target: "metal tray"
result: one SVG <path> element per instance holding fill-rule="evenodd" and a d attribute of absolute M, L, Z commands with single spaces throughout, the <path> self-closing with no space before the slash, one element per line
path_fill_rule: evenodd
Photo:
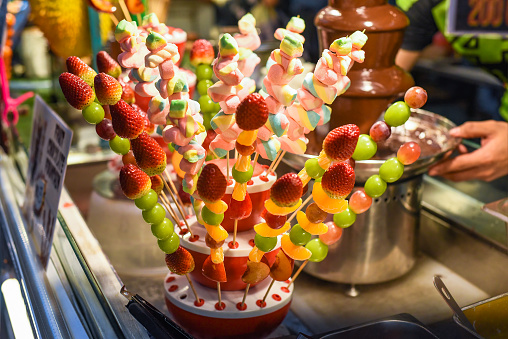
<path fill-rule="evenodd" d="M 300 334 L 296 339 L 369 339 L 373 338 L 380 339 L 391 339 L 395 338 L 414 339 L 436 339 L 436 336 L 414 317 L 407 313 L 403 313 L 376 321 L 353 326 L 319 335 L 311 336 L 307 336 Z"/>
<path fill-rule="evenodd" d="M 473 325 L 478 333 L 474 333 L 461 323 L 459 319 L 454 314 L 453 318 L 456 323 L 477 338 L 508 338 L 508 293 L 505 293 L 464 307 L 461 309 Z"/>

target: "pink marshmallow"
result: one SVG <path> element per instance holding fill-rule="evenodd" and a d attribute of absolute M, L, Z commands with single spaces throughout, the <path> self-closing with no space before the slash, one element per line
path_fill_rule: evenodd
<path fill-rule="evenodd" d="M 240 104 L 240 100 L 238 96 L 236 95 L 231 95 L 223 101 L 220 101 L 219 104 L 221 108 L 224 112 L 226 114 L 232 114 L 236 112 L 236 107 Z"/>
<path fill-rule="evenodd" d="M 163 79 L 168 80 L 174 77 L 175 73 L 174 64 L 172 60 L 168 59 L 167 59 L 159 65 L 159 69 L 160 77 Z"/>
<path fill-rule="evenodd" d="M 303 88 L 299 88 L 297 91 L 297 97 L 299 102 L 303 107 L 306 111 L 308 111 L 313 110 L 322 106 L 324 102 L 319 98 L 314 97 L 310 92 Z"/>
<path fill-rule="evenodd" d="M 159 95 L 159 91 L 157 89 L 155 85 L 155 81 L 153 82 L 141 82 L 136 84 L 135 87 L 135 92 L 139 95 L 143 97 L 152 97 L 158 95 Z"/>
<path fill-rule="evenodd" d="M 216 102 L 220 102 L 226 100 L 229 96 L 234 95 L 235 95 L 237 91 L 236 87 L 230 86 L 225 84 L 221 81 L 219 81 L 207 89 L 208 94 L 213 101 Z"/>
<path fill-rule="evenodd" d="M 242 74 L 246 77 L 250 77 L 253 73 L 256 67 L 260 62 L 261 61 L 259 57 L 255 54 L 253 54 L 248 57 L 239 61 L 238 64 L 238 68 Z"/>
<path fill-rule="evenodd" d="M 255 31 L 254 33 L 246 34 L 236 34 L 234 37 L 238 45 L 238 47 L 248 49 L 252 51 L 256 50 L 261 45 L 261 41 L 257 33 Z"/>
<path fill-rule="evenodd" d="M 283 105 L 278 102 L 275 98 L 269 95 L 265 99 L 265 103 L 267 104 L 268 110 L 269 112 L 273 114 L 282 113 L 281 111 L 283 110 Z"/>
<path fill-rule="evenodd" d="M 289 139 L 293 141 L 298 139 L 302 137 L 304 137 L 304 128 L 296 121 L 291 117 L 288 117 L 289 123 L 289 127 L 287 131 L 287 135 Z"/>
<path fill-rule="evenodd" d="M 258 128 L 258 137 L 260 140 L 267 141 L 269 140 L 272 135 L 273 137 L 273 132 L 270 131 L 266 126 L 262 126 L 259 130 Z"/>
<path fill-rule="evenodd" d="M 327 64 L 326 66 L 326 61 L 325 61 L 322 56 L 318 61 L 314 71 L 314 75 L 318 80 L 324 84 L 329 86 L 334 85 L 337 81 L 338 80 L 337 73 L 332 69 L 328 68 Z"/>
<path fill-rule="evenodd" d="M 270 80 L 272 84 L 279 85 L 285 85 L 289 83 L 293 78 L 293 76 L 292 75 L 288 75 L 282 66 L 278 64 L 273 64 L 268 71 L 267 76 L 268 80 Z"/>
<path fill-rule="evenodd" d="M 193 176 L 197 174 L 201 168 L 205 159 L 206 158 L 203 158 L 194 163 L 192 163 L 185 159 L 182 159 L 179 164 L 181 170 L 185 172 L 187 173 L 185 174 L 191 175 Z"/>
<path fill-rule="evenodd" d="M 180 146 L 184 146 L 188 144 L 192 139 L 193 136 L 187 138 L 181 133 L 179 128 L 175 126 L 166 126 L 163 131 L 162 135 L 165 142 L 168 143 L 173 143 Z"/>
<path fill-rule="evenodd" d="M 166 119 L 167 115 L 169 112 L 170 105 L 166 105 L 162 111 L 152 110 L 149 106 L 149 108 L 147 112 L 148 118 L 150 122 L 156 125 L 166 125 Z"/>

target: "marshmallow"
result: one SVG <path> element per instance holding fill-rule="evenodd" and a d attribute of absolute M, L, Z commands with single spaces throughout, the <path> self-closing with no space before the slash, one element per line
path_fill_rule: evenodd
<path fill-rule="evenodd" d="M 136 84 L 134 89 L 137 94 L 143 97 L 152 97 L 160 94 L 156 87 L 156 82 L 140 82 Z"/>
<path fill-rule="evenodd" d="M 229 33 L 226 33 L 220 38 L 219 43 L 219 52 L 220 56 L 225 57 L 232 56 L 238 54 L 238 45 L 236 41 Z"/>
<path fill-rule="evenodd" d="M 169 112 L 169 106 L 166 99 L 165 101 L 160 95 L 155 95 L 157 96 L 153 96 L 149 103 L 148 111 L 147 112 L 148 118 L 150 122 L 156 125 L 166 125 L 166 117 Z"/>
<path fill-rule="evenodd" d="M 328 68 L 327 64 L 324 58 L 320 58 L 317 63 L 314 71 L 314 75 L 319 81 L 328 86 L 330 86 L 336 83 L 338 79 L 337 74 L 333 69 Z"/>
<path fill-rule="evenodd" d="M 284 114 L 280 113 L 276 114 L 269 114 L 268 119 L 265 125 L 272 133 L 279 137 L 283 135 L 287 131 L 289 124 L 289 122 L 287 118 Z"/>
<path fill-rule="evenodd" d="M 303 127 L 291 117 L 288 117 L 289 125 L 286 135 L 290 140 L 294 141 L 302 137 L 304 137 L 304 127 Z"/>
<path fill-rule="evenodd" d="M 232 125 L 235 123 L 235 115 L 230 115 L 226 114 L 222 111 L 219 111 L 211 120 L 210 124 L 213 130 L 219 134 L 221 134 L 226 130 Z"/>
<path fill-rule="evenodd" d="M 352 46 L 352 39 L 349 37 L 343 37 L 333 41 L 329 48 L 330 50 L 331 51 L 337 55 L 347 55 L 351 52 Z"/>
<path fill-rule="evenodd" d="M 316 97 L 318 97 L 322 100 L 327 104 L 331 104 L 335 99 L 337 95 L 337 88 L 334 86 L 327 86 L 320 82 L 312 73 L 308 73 L 305 77 L 303 83 L 303 87 Z"/>
<path fill-rule="evenodd" d="M 220 101 L 219 104 L 221 108 L 225 114 L 232 114 L 236 112 L 236 109 L 240 103 L 240 98 L 236 95 L 231 95 L 223 101 Z"/>
<path fill-rule="evenodd" d="M 257 144 L 256 145 L 256 151 L 262 158 L 267 159 L 271 161 L 274 161 L 280 149 L 281 145 L 281 144 L 278 139 L 272 136 L 271 138 L 266 141 L 262 140 L 258 140 Z"/>
<path fill-rule="evenodd" d="M 323 125 L 329 122 L 331 115 L 331 109 L 330 107 L 326 105 L 322 105 L 322 107 L 316 111 L 320 116 L 320 121 L 319 119 L 318 125 Z"/>
<path fill-rule="evenodd" d="M 182 157 L 182 159 L 179 164 L 181 170 L 185 172 L 187 174 L 185 175 L 190 175 L 192 176 L 197 175 L 202 166 L 205 159 L 203 158 L 198 160 L 195 162 L 191 162 Z"/>
<path fill-rule="evenodd" d="M 238 66 L 239 71 L 246 77 L 250 77 L 253 73 L 255 69 L 260 62 L 260 58 L 255 54 L 254 53 L 249 56 L 243 59 L 241 58 L 239 59 Z"/>
<path fill-rule="evenodd" d="M 320 107 L 323 105 L 323 101 L 319 98 L 314 96 L 310 92 L 303 88 L 299 88 L 297 91 L 297 98 L 299 102 L 304 109 L 307 110 L 312 110 Z"/>
<path fill-rule="evenodd" d="M 321 118 L 320 114 L 312 110 L 307 110 L 300 104 L 295 104 L 287 108 L 286 112 L 288 116 L 296 121 L 301 126 L 311 131 L 315 129 L 319 122 Z M 320 109 L 321 107 L 316 108 Z M 289 128 L 291 129 L 291 125 Z"/>
<path fill-rule="evenodd" d="M 166 143 L 172 143 L 180 146 L 184 146 L 188 144 L 192 139 L 192 135 L 191 137 L 186 137 L 181 133 L 179 128 L 175 126 L 166 126 L 163 131 L 162 134 L 163 138 Z"/>
<path fill-rule="evenodd" d="M 289 106 L 293 103 L 296 98 L 296 94 L 297 94 L 296 90 L 292 88 L 288 85 L 279 86 L 271 83 L 266 77 L 263 81 L 263 84 L 265 92 L 272 96 L 280 103 L 285 106 Z"/>
<path fill-rule="evenodd" d="M 221 81 L 219 81 L 214 84 L 208 88 L 207 92 L 209 96 L 212 100 L 213 101 L 217 103 L 225 100 L 232 95 L 236 95 L 237 89 L 237 87 L 230 86 L 225 84 Z"/>
<path fill-rule="evenodd" d="M 305 137 L 298 139 L 294 141 L 289 139 L 287 136 L 285 136 L 278 138 L 278 139 L 281 145 L 281 149 L 290 153 L 297 154 L 304 154 L 306 150 L 307 146 L 308 139 L 305 138 Z"/>

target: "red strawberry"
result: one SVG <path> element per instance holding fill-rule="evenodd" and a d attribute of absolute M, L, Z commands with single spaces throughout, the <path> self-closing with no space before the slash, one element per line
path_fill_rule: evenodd
<path fill-rule="evenodd" d="M 329 158 L 339 162 L 344 161 L 350 158 L 355 150 L 360 132 L 358 126 L 351 124 L 341 126 L 330 131 L 323 142 L 323 150 Z"/>
<path fill-rule="evenodd" d="M 242 101 L 238 106 L 236 112 L 236 122 L 239 127 L 244 130 L 256 130 L 263 126 L 266 122 L 268 118 L 268 108 L 264 99 L 259 93 L 252 93 L 245 97 Z"/>
<path fill-rule="evenodd" d="M 197 188 L 199 195 L 204 202 L 212 203 L 221 199 L 226 191 L 227 184 L 226 179 L 222 172 L 216 164 L 212 163 L 208 163 L 202 170 L 201 174 L 199 175 L 197 184 Z"/>
<path fill-rule="evenodd" d="M 229 218 L 235 220 L 240 220 L 248 218 L 252 212 L 252 205 L 251 198 L 247 192 L 244 201 L 238 201 L 232 198 L 231 199 L 227 212 L 229 212 L 228 215 Z"/>
<path fill-rule="evenodd" d="M 247 261 L 247 268 L 242 276 L 242 281 L 247 284 L 255 284 L 260 282 L 268 276 L 270 272 L 270 268 L 265 259 L 265 262 L 261 261 L 259 262 Z"/>
<path fill-rule="evenodd" d="M 100 51 L 97 55 L 96 57 L 97 65 L 99 72 L 101 72 L 111 76 L 114 78 L 118 79 L 121 74 L 122 71 L 120 66 L 115 59 L 112 58 L 108 53 L 104 51 Z"/>
<path fill-rule="evenodd" d="M 135 139 L 144 131 L 145 127 L 145 120 L 143 116 L 138 114 L 132 107 L 123 100 L 119 100 L 116 104 L 110 106 L 110 112 L 111 112 L 113 128 L 117 135 L 124 138 Z"/>
<path fill-rule="evenodd" d="M 166 264 L 170 271 L 179 275 L 183 275 L 189 273 L 193 271 L 195 267 L 195 263 L 194 259 L 190 253 L 186 249 L 181 246 L 179 246 L 177 250 L 170 254 L 166 254 L 165 257 Z"/>
<path fill-rule="evenodd" d="M 130 199 L 135 199 L 139 198 L 143 196 L 149 192 L 151 188 L 151 184 L 150 177 L 136 166 L 131 164 L 128 164 L 123 166 L 120 172 L 119 176 L 121 188 L 126 197 Z"/>
<path fill-rule="evenodd" d="M 211 260 L 211 256 L 208 256 L 205 260 L 202 267 L 202 274 L 207 278 L 213 281 L 220 282 L 227 282 L 226 272 L 225 269 L 224 264 L 223 262 L 218 264 L 213 263 Z"/>
<path fill-rule="evenodd" d="M 207 64 L 207 65 L 211 64 L 215 56 L 213 47 L 210 42 L 204 39 L 197 39 L 193 44 L 190 53 L 190 61 L 192 65 L 196 67 L 200 64 Z"/>
<path fill-rule="evenodd" d="M 164 184 L 162 179 L 160 176 L 156 175 L 157 176 L 152 176 L 150 177 L 151 183 L 151 188 L 158 194 L 160 194 L 164 188 Z"/>
<path fill-rule="evenodd" d="M 96 95 L 100 103 L 104 105 L 113 105 L 117 103 L 120 99 L 122 94 L 122 87 L 120 83 L 114 78 L 104 73 L 99 73 L 94 79 L 94 86 Z"/>
<path fill-rule="evenodd" d="M 151 137 L 145 132 L 143 132 L 135 139 L 131 140 L 131 146 L 138 165 L 142 170 L 150 176 L 161 174 L 166 168 L 166 154 L 156 140 Z"/>
<path fill-rule="evenodd" d="M 351 192 L 354 187 L 355 181 L 355 173 L 353 168 L 346 162 L 342 162 L 340 163 L 336 163 L 329 167 L 327 171 L 323 175 L 321 183 L 323 189 L 328 196 L 334 199 L 345 199 Z"/>
<path fill-rule="evenodd" d="M 92 88 L 83 80 L 77 76 L 70 73 L 64 72 L 59 76 L 59 80 L 60 86 L 66 99 L 70 105 L 79 110 L 80 110 L 87 106 L 94 101 L 95 97 Z"/>
<path fill-rule="evenodd" d="M 75 56 L 69 56 L 66 61 L 67 71 L 79 77 L 87 83 L 90 87 L 94 87 L 94 78 L 97 74 L 94 70 L 79 58 Z"/>
<path fill-rule="evenodd" d="M 131 104 L 132 108 L 140 115 L 143 116 L 145 123 L 145 127 L 144 131 L 150 134 L 154 132 L 155 128 L 155 124 L 151 123 L 146 112 L 141 109 L 142 108 L 135 104 Z"/>
<path fill-rule="evenodd" d="M 135 102 L 135 93 L 131 86 L 127 83 L 121 80 L 119 81 L 122 87 L 122 92 L 121 99 L 128 103 L 130 105 L 134 104 Z"/>
<path fill-rule="evenodd" d="M 302 195 L 303 189 L 303 184 L 299 176 L 295 173 L 289 173 L 280 177 L 273 185 L 270 191 L 270 197 L 273 202 L 277 205 L 283 207 L 287 207 L 294 206 L 298 202 Z"/>

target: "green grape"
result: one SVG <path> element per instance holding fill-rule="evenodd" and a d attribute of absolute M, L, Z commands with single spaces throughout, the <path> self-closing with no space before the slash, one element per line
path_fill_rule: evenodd
<path fill-rule="evenodd" d="M 303 246 L 309 242 L 311 240 L 312 236 L 309 232 L 305 231 L 299 224 L 295 224 L 291 229 L 289 234 L 291 242 L 296 245 Z"/>
<path fill-rule="evenodd" d="M 254 169 L 252 165 L 250 165 L 248 170 L 245 172 L 238 171 L 235 166 L 233 166 L 232 171 L 232 175 L 234 180 L 239 183 L 247 183 L 252 177 Z"/>
<path fill-rule="evenodd" d="M 149 192 L 143 196 L 139 198 L 134 200 L 136 207 L 137 207 L 142 210 L 148 210 L 154 207 L 156 204 L 158 200 L 158 196 L 156 192 L 152 189 Z"/>
<path fill-rule="evenodd" d="M 305 169 L 308 175 L 314 179 L 322 177 L 325 171 L 319 164 L 317 158 L 310 158 L 312 159 L 308 159 L 305 163 Z"/>
<path fill-rule="evenodd" d="M 312 262 L 319 262 L 323 260 L 327 256 L 328 252 L 328 246 L 322 242 L 319 238 L 315 238 L 315 239 L 310 240 L 305 246 L 312 254 L 310 258 L 308 260 Z"/>
<path fill-rule="evenodd" d="M 352 225 L 356 220 L 356 214 L 348 207 L 347 209 L 342 212 L 333 215 L 333 221 L 337 227 L 346 228 Z"/>
<path fill-rule="evenodd" d="M 385 161 L 380 167 L 379 172 L 379 176 L 385 181 L 389 183 L 395 182 L 397 180 L 401 177 L 404 171 L 404 166 L 395 156 Z"/>
<path fill-rule="evenodd" d="M 214 113 L 210 112 L 202 112 L 203 118 L 203 124 L 206 130 L 208 130 L 212 129 L 210 123 Z"/>
<path fill-rule="evenodd" d="M 165 219 L 160 223 L 151 225 L 151 229 L 152 233 L 157 239 L 162 240 L 166 239 L 171 236 L 174 232 L 174 226 L 172 222 L 167 218 L 163 218 Z"/>
<path fill-rule="evenodd" d="M 146 210 L 142 211 L 142 214 L 143 218 L 147 223 L 152 224 L 156 224 L 160 223 L 164 220 L 166 213 L 164 209 L 161 204 L 157 203 L 154 207 L 148 210 Z"/>
<path fill-rule="evenodd" d="M 214 111 L 212 112 L 216 113 L 220 111 L 221 109 L 220 104 L 218 103 L 214 103 Z M 215 115 L 216 114 L 212 115 L 215 116 Z"/>
<path fill-rule="evenodd" d="M 373 176 L 369 177 L 365 184 L 365 185 L 364 189 L 366 194 L 372 198 L 377 198 L 381 196 L 385 191 L 387 187 L 387 183 L 378 175 L 371 175 Z"/>
<path fill-rule="evenodd" d="M 168 254 L 174 253 L 178 248 L 180 244 L 180 240 L 176 232 L 173 232 L 168 238 L 161 240 L 160 239 L 157 241 L 160 249 L 164 252 Z"/>
<path fill-rule="evenodd" d="M 103 107 L 99 104 L 95 102 L 92 102 L 91 104 L 82 109 L 82 114 L 84 118 L 88 123 L 93 124 L 95 125 L 100 123 L 104 118 L 105 114 Z"/>
<path fill-rule="evenodd" d="M 215 106 L 213 102 L 208 95 L 202 95 L 198 100 L 200 107 L 202 113 L 210 113 L 214 112 L 214 108 Z"/>
<path fill-rule="evenodd" d="M 110 149 L 111 147 L 112 151 L 118 154 L 123 155 L 127 154 L 130 150 L 130 140 L 126 138 L 123 138 L 117 135 L 114 138 L 109 141 Z"/>
<path fill-rule="evenodd" d="M 208 209 L 205 205 L 202 209 L 201 212 L 201 216 L 204 222 L 209 225 L 220 225 L 222 222 L 224 218 L 224 213 L 217 214 Z"/>
<path fill-rule="evenodd" d="M 197 83 L 197 89 L 200 96 L 203 96 L 208 94 L 207 89 L 213 85 L 213 83 L 212 81 L 207 79 L 208 80 L 202 80 Z"/>
<path fill-rule="evenodd" d="M 213 70 L 211 66 L 206 64 L 201 64 L 197 66 L 196 71 L 197 80 L 199 81 L 204 80 L 211 80 L 213 75 Z"/>
<path fill-rule="evenodd" d="M 260 250 L 264 252 L 270 252 L 277 244 L 277 237 L 263 237 L 258 234 L 256 234 L 254 240 L 256 247 Z"/>
<path fill-rule="evenodd" d="M 362 160 L 367 160 L 374 156 L 377 150 L 377 145 L 374 141 L 369 135 L 365 134 L 361 134 L 359 137 L 358 142 L 352 157 L 355 161 Z"/>
<path fill-rule="evenodd" d="M 411 112 L 409 106 L 403 101 L 398 101 L 391 105 L 386 111 L 384 117 L 385 122 L 392 127 L 396 127 L 402 125 L 410 118 Z"/>

